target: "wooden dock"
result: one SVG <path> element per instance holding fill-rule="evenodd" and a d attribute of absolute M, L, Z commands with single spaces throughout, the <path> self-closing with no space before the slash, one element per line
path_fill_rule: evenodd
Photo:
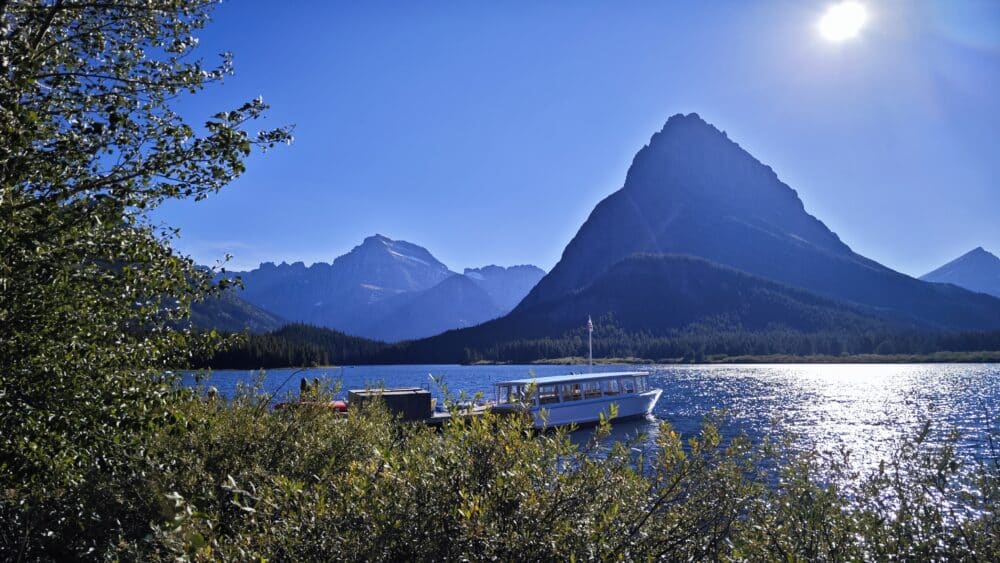
<path fill-rule="evenodd" d="M 430 426 L 440 427 L 453 418 L 452 412 L 434 412 L 430 418 L 418 420 Z M 475 417 L 484 415 L 490 407 L 485 405 L 483 406 L 476 406 L 466 410 L 459 411 L 458 416 L 465 417 Z"/>
<path fill-rule="evenodd" d="M 349 407 L 360 407 L 367 403 L 378 400 L 382 402 L 390 412 L 404 422 L 419 422 L 435 427 L 441 427 L 455 416 L 481 416 L 487 412 L 491 405 L 464 405 L 457 410 L 457 415 L 450 412 L 440 412 L 436 410 L 436 401 L 428 389 L 415 387 L 403 388 L 359 389 L 348 390 L 348 401 L 316 401 L 304 399 L 289 403 L 279 403 L 274 407 L 278 409 L 300 407 L 309 407 L 331 409 L 345 416 Z"/>
<path fill-rule="evenodd" d="M 435 410 L 436 402 L 429 390 L 422 388 L 387 388 L 382 389 L 350 390 L 348 396 L 348 405 L 362 405 L 367 402 L 377 399 L 382 400 L 388 410 L 402 420 L 408 422 L 421 422 L 431 426 L 440 427 L 454 416 L 449 412 L 439 412 Z M 481 416 L 489 409 L 488 405 L 475 405 L 461 408 L 457 416 Z"/>

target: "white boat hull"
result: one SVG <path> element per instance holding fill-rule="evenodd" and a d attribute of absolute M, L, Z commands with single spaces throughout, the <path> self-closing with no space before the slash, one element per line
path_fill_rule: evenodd
<path fill-rule="evenodd" d="M 617 405 L 617 416 L 613 421 L 646 416 L 651 414 L 662 392 L 659 388 L 637 394 L 624 394 L 612 397 L 603 397 L 574 401 L 568 401 L 531 407 L 530 411 L 536 428 L 554 427 L 572 425 L 584 426 L 598 423 L 602 412 L 607 418 L 610 414 L 612 404 Z"/>

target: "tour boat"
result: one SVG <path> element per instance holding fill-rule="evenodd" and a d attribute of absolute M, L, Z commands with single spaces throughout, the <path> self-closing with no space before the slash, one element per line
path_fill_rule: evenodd
<path fill-rule="evenodd" d="M 610 372 L 601 373 L 566 375 L 504 381 L 495 384 L 496 398 L 493 410 L 497 412 L 530 412 L 536 428 L 572 425 L 585 425 L 597 423 L 602 413 L 607 417 L 610 413 L 612 404 L 617 406 L 616 420 L 646 416 L 650 414 L 662 393 L 662 389 L 650 388 L 648 380 L 649 372 Z"/>

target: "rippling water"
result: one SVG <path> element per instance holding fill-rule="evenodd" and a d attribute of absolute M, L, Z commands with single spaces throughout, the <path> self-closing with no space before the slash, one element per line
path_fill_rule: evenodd
<path fill-rule="evenodd" d="M 830 365 L 674 366 L 594 366 L 594 371 L 650 370 L 651 382 L 665 391 L 654 412 L 655 418 L 668 421 L 685 436 L 697 432 L 706 414 L 721 408 L 728 413 L 726 434 L 745 431 L 754 439 L 789 431 L 801 446 L 832 450 L 844 446 L 850 449 L 855 463 L 867 466 L 884 459 L 901 439 L 914 436 L 927 419 L 940 431 L 933 436 L 939 440 L 947 428 L 961 433 L 957 445 L 960 456 L 967 460 L 985 457 L 989 450 L 987 434 L 1000 432 L 997 419 L 1000 406 L 1000 366 L 980 364 L 858 364 Z M 563 374 L 587 368 L 579 366 L 491 366 L 413 365 L 409 366 L 368 366 L 308 369 L 298 373 L 290 369 L 269 370 L 264 376 L 263 389 L 277 399 L 298 390 L 299 378 L 328 377 L 342 381 L 344 389 L 374 387 L 428 386 L 438 398 L 442 394 L 428 376 L 442 377 L 451 394 L 483 392 L 490 399 L 494 381 L 525 377 Z M 244 371 L 221 371 L 213 373 L 208 382 L 224 394 L 231 394 L 238 383 L 252 383 L 259 373 Z M 618 423 L 612 437 L 618 440 L 637 433 L 656 435 L 657 420 Z M 587 440 L 587 429 L 576 434 L 576 440 Z M 185 375 L 185 382 L 191 384 L 194 378 Z"/>

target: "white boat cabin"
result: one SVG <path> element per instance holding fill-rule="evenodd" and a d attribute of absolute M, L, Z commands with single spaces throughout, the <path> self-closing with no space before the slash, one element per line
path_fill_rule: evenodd
<path fill-rule="evenodd" d="M 508 381 L 496 384 L 496 405 L 513 404 L 542 407 L 549 405 L 594 399 L 609 398 L 616 398 L 626 395 L 643 394 L 650 390 L 647 372 L 610 372 L 606 373 L 577 374 Z"/>

